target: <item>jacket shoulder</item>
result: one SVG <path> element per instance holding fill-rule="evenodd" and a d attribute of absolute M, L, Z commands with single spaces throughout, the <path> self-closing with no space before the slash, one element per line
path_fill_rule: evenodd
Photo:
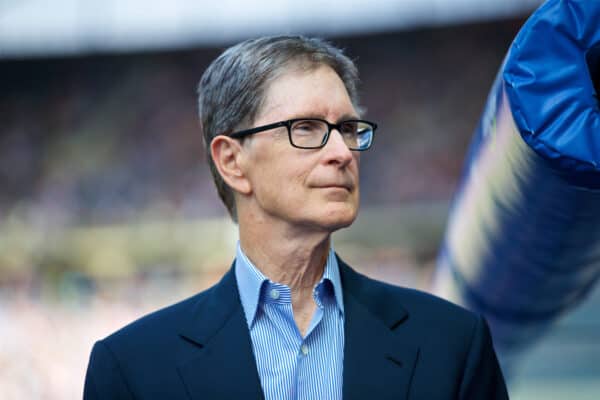
<path fill-rule="evenodd" d="M 354 270 L 342 261 L 341 266 L 343 284 L 347 291 L 375 313 L 383 314 L 401 309 L 407 314 L 407 318 L 413 324 L 425 327 L 452 327 L 463 330 L 471 330 L 480 318 L 477 314 L 449 301 L 420 290 L 395 285 L 370 278 Z"/>

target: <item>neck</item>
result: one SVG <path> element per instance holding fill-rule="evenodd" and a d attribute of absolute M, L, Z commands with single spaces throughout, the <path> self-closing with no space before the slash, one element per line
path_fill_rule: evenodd
<path fill-rule="evenodd" d="M 295 323 L 303 337 L 308 328 L 316 307 L 313 297 L 313 289 L 323 275 L 330 247 L 330 238 L 331 232 L 325 228 L 309 224 L 294 224 L 263 212 L 259 213 L 252 209 L 247 203 L 242 207 L 238 207 L 238 217 L 241 248 L 253 264 L 271 281 L 287 285 L 291 291 L 291 297 Z"/>
<path fill-rule="evenodd" d="M 313 289 L 321 278 L 326 264 L 330 245 L 330 233 L 299 234 L 299 232 L 286 232 L 272 227 L 264 231 L 256 229 L 262 225 L 244 224 L 240 223 L 240 244 L 245 254 L 262 273 L 272 281 L 286 285 L 290 288 L 292 305 L 295 321 L 301 336 L 305 336 L 316 307 L 313 297 Z"/>
<path fill-rule="evenodd" d="M 312 293 L 313 288 L 323 275 L 330 247 L 330 233 L 322 233 L 309 235 L 290 232 L 285 232 L 275 229 L 257 232 L 256 225 L 244 226 L 240 223 L 240 244 L 245 254 L 262 273 L 272 281 L 289 286 L 292 292 L 292 296 L 304 292 Z"/>

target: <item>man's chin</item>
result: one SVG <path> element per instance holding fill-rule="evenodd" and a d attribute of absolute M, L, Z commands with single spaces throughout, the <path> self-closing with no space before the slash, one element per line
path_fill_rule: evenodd
<path fill-rule="evenodd" d="M 322 222 L 323 226 L 330 232 L 333 233 L 333 232 L 350 226 L 355 221 L 357 214 L 355 211 L 346 210 L 346 212 L 342 212 L 334 213 L 325 217 Z"/>
<path fill-rule="evenodd" d="M 332 233 L 338 230 L 346 228 L 352 225 L 352 224 L 354 220 L 351 220 L 351 221 L 343 223 L 339 223 L 334 225 L 331 225 L 329 228 L 329 232 Z"/>

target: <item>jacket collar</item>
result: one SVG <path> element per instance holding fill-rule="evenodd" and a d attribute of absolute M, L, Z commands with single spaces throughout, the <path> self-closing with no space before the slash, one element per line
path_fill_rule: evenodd
<path fill-rule="evenodd" d="M 408 312 L 396 304 L 391 286 L 371 280 L 359 274 L 338 258 L 342 286 L 345 312 L 345 332 L 343 386 L 343 399 L 386 398 L 403 399 L 407 398 L 410 382 L 419 351 L 414 339 L 405 334 L 402 325 L 408 318 Z M 195 353 L 191 359 L 181 364 L 178 369 L 192 399 L 263 398 L 262 391 L 254 357 L 248 327 L 241 304 L 232 266 L 219 283 L 204 293 L 195 304 L 189 323 L 181 330 L 180 336 L 195 346 Z"/>
<path fill-rule="evenodd" d="M 233 399 L 237 398 L 262 399 L 263 395 L 252 349 L 250 336 L 241 305 L 232 266 L 219 283 L 204 293 L 195 305 L 189 322 L 180 332 L 181 337 L 195 345 L 196 354 L 180 365 L 178 369 L 192 400 L 209 399 Z"/>
<path fill-rule="evenodd" d="M 395 299 L 397 290 L 389 285 L 371 280 L 353 270 L 339 258 L 346 313 L 345 318 L 345 330 L 343 386 L 343 400 L 372 398 L 381 399 L 407 399 L 412 376 L 420 350 L 412 338 L 401 325 L 408 320 L 409 313 L 399 305 L 399 299 Z"/>

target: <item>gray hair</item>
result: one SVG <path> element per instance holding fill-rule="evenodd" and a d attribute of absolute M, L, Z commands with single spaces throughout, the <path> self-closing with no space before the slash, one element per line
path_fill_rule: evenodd
<path fill-rule="evenodd" d="M 351 100 L 356 109 L 360 111 L 358 93 L 358 71 L 353 61 L 346 56 L 342 50 L 321 39 L 298 36 L 275 36 L 248 40 L 231 47 L 224 51 L 205 71 L 198 86 L 198 102 L 200 122 L 208 161 L 218 193 L 233 220 L 237 223 L 237 213 L 232 189 L 224 182 L 217 169 L 210 153 L 210 144 L 214 137 L 228 134 L 251 125 L 263 105 L 266 91 L 271 82 L 290 68 L 299 68 L 312 69 L 322 65 L 329 66 L 336 72 L 343 82 Z"/>

